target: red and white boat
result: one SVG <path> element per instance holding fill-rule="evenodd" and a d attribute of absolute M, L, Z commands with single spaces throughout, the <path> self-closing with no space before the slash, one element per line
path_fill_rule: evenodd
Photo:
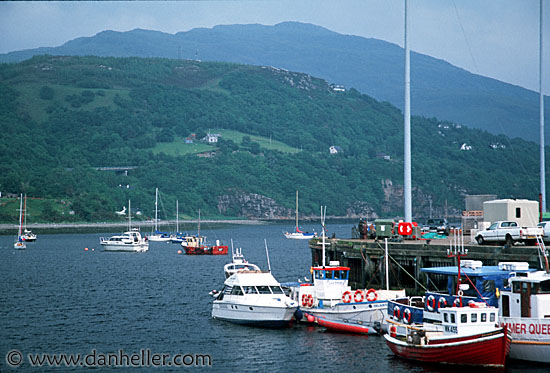
<path fill-rule="evenodd" d="M 510 358 L 543 363 L 550 363 L 550 273 L 546 256 L 544 255 L 546 266 L 545 270 L 524 273 L 518 272 L 508 280 L 510 286 L 502 290 L 499 299 L 500 322 L 503 326 L 507 326 L 513 339 L 510 354 Z M 545 253 L 544 243 L 539 242 L 540 248 L 543 254 Z"/>
<path fill-rule="evenodd" d="M 498 326 L 498 309 L 494 307 L 487 307 L 485 303 L 473 303 L 468 307 L 450 307 L 442 310 L 442 324 L 426 324 L 415 326 L 388 320 L 390 324 L 389 333 L 384 335 L 387 344 L 394 354 L 402 358 L 429 363 L 439 363 L 463 365 L 493 367 L 504 367 L 507 356 L 510 350 L 511 337 L 507 328 Z"/>

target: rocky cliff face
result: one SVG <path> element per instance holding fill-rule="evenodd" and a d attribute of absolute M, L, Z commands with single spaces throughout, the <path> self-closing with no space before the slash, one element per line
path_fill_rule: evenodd
<path fill-rule="evenodd" d="M 233 190 L 226 194 L 218 197 L 218 203 L 217 207 L 220 214 L 256 219 L 294 219 L 294 209 L 281 206 L 274 199 L 258 194 Z M 382 217 L 391 218 L 403 210 L 404 198 L 403 186 L 395 184 L 390 179 L 380 180 L 384 198 L 380 205 L 368 201 L 357 200 L 346 208 L 345 218 L 355 219 L 362 218 L 373 220 Z M 413 216 L 425 217 L 430 215 L 430 202 L 431 196 L 417 188 L 413 188 Z M 432 216 L 461 216 L 461 211 L 455 208 L 448 207 L 445 212 L 445 207 L 432 205 Z M 382 207 L 378 210 L 374 206 L 379 205 Z M 306 217 L 300 216 L 301 219 Z"/>
<path fill-rule="evenodd" d="M 233 215 L 243 217 L 259 219 L 279 219 L 284 218 L 286 219 L 294 217 L 294 210 L 280 206 L 274 199 L 262 195 L 251 193 L 247 193 L 240 191 L 233 191 L 232 193 L 221 196 L 218 197 L 218 211 L 222 214 L 229 212 Z"/>

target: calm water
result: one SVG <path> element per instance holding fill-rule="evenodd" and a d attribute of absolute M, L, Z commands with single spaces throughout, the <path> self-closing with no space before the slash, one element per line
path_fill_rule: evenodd
<path fill-rule="evenodd" d="M 212 358 L 212 367 L 202 369 L 212 371 L 368 371 L 451 371 L 446 367 L 422 366 L 395 358 L 380 338 L 327 333 L 321 329 L 300 325 L 284 330 L 270 330 L 235 325 L 211 319 L 211 298 L 207 293 L 213 289 L 220 289 L 223 283 L 223 265 L 230 261 L 230 256 L 186 256 L 177 254 L 178 245 L 152 242 L 148 253 L 109 253 L 100 251 L 99 237 L 106 234 L 75 234 L 49 235 L 41 234 L 36 243 L 29 243 L 26 251 L 14 251 L 12 236 L 0 236 L 0 371 L 13 370 L 6 364 L 5 355 L 13 349 L 24 353 L 59 353 L 88 354 L 95 350 L 100 353 L 115 353 L 122 348 L 127 354 L 138 353 L 142 349 L 150 349 L 152 353 L 183 354 L 209 354 Z M 242 247 L 245 258 L 263 268 L 267 267 L 264 244 L 267 238 L 273 274 L 280 281 L 294 281 L 309 274 L 311 255 L 306 241 L 285 240 L 281 230 L 292 229 L 290 225 L 273 224 L 264 226 L 233 226 L 203 231 L 210 241 L 219 239 L 226 243 L 233 239 L 235 246 Z M 350 237 L 352 224 L 328 224 L 329 233 L 335 232 L 338 237 Z M 546 371 L 540 367 L 511 364 L 510 371 Z M 52 369 L 52 371 L 80 371 L 80 367 Z M 32 370 L 26 360 L 16 371 Z M 309 232 L 319 225 L 303 225 Z M 132 371 L 137 368 L 121 368 L 116 371 Z M 163 368 L 163 370 L 181 370 L 174 368 Z"/>

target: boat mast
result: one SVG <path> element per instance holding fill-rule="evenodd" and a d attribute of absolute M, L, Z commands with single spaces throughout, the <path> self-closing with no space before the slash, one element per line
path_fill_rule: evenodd
<path fill-rule="evenodd" d="M 544 97 L 542 87 L 543 63 L 543 1 L 539 0 L 540 5 L 539 40 L 539 95 L 540 117 L 540 182 L 541 204 L 541 209 L 542 213 L 546 213 L 546 201 L 545 178 L 545 147 L 544 124 Z"/>
<path fill-rule="evenodd" d="M 23 209 L 23 194 L 21 194 L 20 197 L 20 207 L 19 211 L 20 213 L 19 220 L 18 239 L 19 240 L 21 240 L 22 231 Z"/>
<path fill-rule="evenodd" d="M 411 142 L 410 103 L 410 53 L 408 39 L 408 29 L 409 25 L 408 20 L 408 1 L 405 0 L 404 5 L 404 36 L 405 58 L 405 83 L 404 106 L 404 218 L 405 222 L 412 222 L 411 183 Z"/>
<path fill-rule="evenodd" d="M 267 243 L 266 239 L 264 239 L 264 241 L 266 252 L 267 259 L 268 265 L 268 271 L 271 272 L 270 262 L 268 250 Z"/>
<path fill-rule="evenodd" d="M 324 269 L 326 263 L 325 256 L 325 247 L 326 243 L 325 238 L 326 240 L 325 228 L 326 208 L 326 206 L 324 206 L 324 210 L 323 211 L 323 206 L 321 206 L 321 214 L 322 234 L 322 266 Z"/>
<path fill-rule="evenodd" d="M 128 206 L 128 231 L 131 231 L 131 202 L 129 199 Z"/>
<path fill-rule="evenodd" d="M 24 200 L 23 214 L 24 218 L 24 228 L 26 231 L 26 225 L 27 227 L 26 222 L 27 218 L 26 209 L 26 195 L 25 193 Z"/>
<path fill-rule="evenodd" d="M 200 208 L 198 211 L 198 234 L 197 236 L 200 240 Z"/>
<path fill-rule="evenodd" d="M 179 202 L 177 199 L 176 204 L 176 234 L 179 233 Z"/>
<path fill-rule="evenodd" d="M 296 232 L 298 232 L 298 189 L 296 192 L 296 211 L 295 215 L 297 216 L 295 216 L 296 222 Z"/>
<path fill-rule="evenodd" d="M 155 225 L 154 223 L 155 229 L 155 234 L 158 230 L 158 222 L 157 224 L 158 218 L 158 188 L 156 188 L 155 206 Z"/>

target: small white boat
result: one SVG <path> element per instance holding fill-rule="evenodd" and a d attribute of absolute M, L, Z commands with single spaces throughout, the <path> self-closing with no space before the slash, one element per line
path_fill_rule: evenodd
<path fill-rule="evenodd" d="M 260 271 L 260 269 L 257 265 L 247 262 L 242 253 L 242 249 L 236 248 L 232 255 L 232 262 L 225 265 L 224 270 L 225 278 L 229 278 L 232 275 L 238 272 L 251 271 Z"/>
<path fill-rule="evenodd" d="M 149 245 L 147 238 L 141 236 L 140 232 L 136 229 L 131 229 L 131 213 L 130 200 L 129 203 L 128 214 L 129 222 L 128 230 L 122 234 L 109 237 L 100 237 L 100 243 L 105 251 L 120 252 L 144 252 L 148 251 Z"/>
<path fill-rule="evenodd" d="M 218 319 L 240 324 L 268 327 L 289 327 L 299 304 L 285 295 L 280 285 L 269 271 L 248 270 L 247 271 L 238 271 L 225 280 L 223 290 L 217 294 L 212 307 L 212 317 Z"/>
<path fill-rule="evenodd" d="M 307 239 L 307 240 L 318 237 L 316 236 L 318 235 L 314 232 L 312 233 L 308 232 L 304 232 L 299 229 L 298 220 L 298 191 L 296 191 L 296 210 L 295 217 L 296 221 L 295 230 L 294 232 L 283 232 L 283 235 L 288 239 Z"/>
<path fill-rule="evenodd" d="M 16 241 L 14 243 L 14 248 L 19 250 L 26 249 L 26 245 L 24 241 L 23 240 L 22 234 L 23 216 L 23 196 L 21 193 L 20 200 L 20 206 L 19 213 L 20 211 L 19 220 L 19 225 L 17 237 Z"/>
<path fill-rule="evenodd" d="M 23 213 L 24 215 L 24 230 L 22 236 L 21 236 L 23 241 L 28 242 L 32 242 L 36 241 L 37 237 L 37 235 L 33 233 L 32 232 L 32 231 L 26 228 L 27 226 L 26 222 L 27 220 L 27 213 L 26 200 L 26 196 L 25 194 L 24 203 Z"/>

